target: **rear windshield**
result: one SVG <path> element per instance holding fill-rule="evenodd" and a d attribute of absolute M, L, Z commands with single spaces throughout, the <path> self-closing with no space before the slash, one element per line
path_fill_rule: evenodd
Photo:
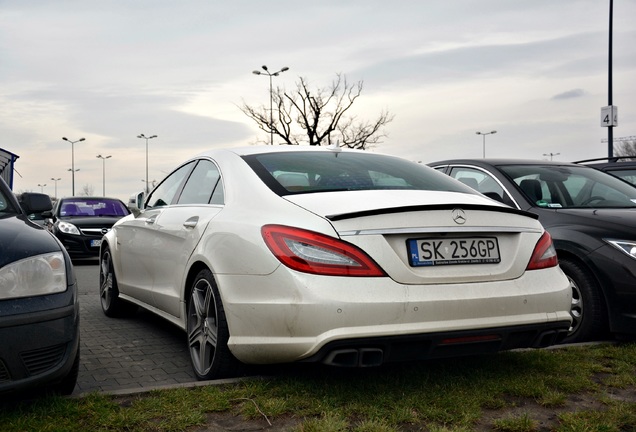
<path fill-rule="evenodd" d="M 299 151 L 262 154 L 245 156 L 245 160 L 268 186 L 281 195 L 299 193 L 308 193 L 334 191 L 369 190 L 426 190 L 477 193 L 453 179 L 424 165 L 395 157 L 361 152 L 307 152 Z"/>
<path fill-rule="evenodd" d="M 65 199 L 60 202 L 58 213 L 59 217 L 88 216 L 124 216 L 129 214 L 128 208 L 119 200 L 106 198 L 102 199 L 96 198 L 73 198 L 71 199 Z"/>

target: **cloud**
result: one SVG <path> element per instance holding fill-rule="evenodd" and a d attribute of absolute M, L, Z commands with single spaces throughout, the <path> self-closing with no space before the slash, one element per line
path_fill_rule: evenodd
<path fill-rule="evenodd" d="M 569 99 L 578 98 L 582 97 L 586 95 L 586 92 L 582 89 L 573 89 L 556 95 L 551 98 L 551 100 L 556 100 Z"/>

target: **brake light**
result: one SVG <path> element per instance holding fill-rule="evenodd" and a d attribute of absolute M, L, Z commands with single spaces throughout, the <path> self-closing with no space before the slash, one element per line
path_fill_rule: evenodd
<path fill-rule="evenodd" d="M 531 270 L 542 269 L 557 266 L 558 264 L 557 254 L 553 244 L 552 239 L 549 233 L 546 230 L 538 241 L 534 249 L 533 253 L 526 269 L 527 270 Z"/>
<path fill-rule="evenodd" d="M 356 246 L 336 238 L 310 231 L 292 227 L 277 225 L 267 225 L 262 227 L 261 232 L 266 245 L 281 263 L 290 268 L 297 271 L 314 274 L 336 276 L 381 277 L 387 276 L 383 270 L 365 253 Z"/>

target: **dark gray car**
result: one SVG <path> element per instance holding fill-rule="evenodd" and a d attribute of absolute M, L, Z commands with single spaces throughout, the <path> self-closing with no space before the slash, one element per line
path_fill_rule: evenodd
<path fill-rule="evenodd" d="M 574 320 L 566 341 L 577 342 L 606 337 L 608 331 L 617 336 L 633 337 L 636 333 L 636 189 L 633 185 L 593 168 L 572 163 L 506 159 L 455 159 L 429 163 L 430 166 L 455 178 L 485 195 L 514 207 L 538 215 L 539 220 L 552 237 L 561 268 L 571 281 L 573 290 L 571 314 Z"/>

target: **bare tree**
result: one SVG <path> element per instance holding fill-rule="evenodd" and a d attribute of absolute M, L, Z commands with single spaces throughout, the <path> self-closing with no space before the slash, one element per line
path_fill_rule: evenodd
<path fill-rule="evenodd" d="M 269 134 L 274 133 L 287 145 L 299 145 L 305 143 L 311 145 L 337 145 L 350 148 L 365 149 L 377 144 L 385 135 L 383 129 L 394 117 L 384 110 L 374 121 L 358 121 L 356 116 L 350 114 L 351 107 L 361 94 L 363 87 L 362 80 L 352 85 L 340 73 L 328 88 L 319 88 L 312 91 L 307 80 L 301 77 L 292 93 L 280 88 L 273 90 L 271 95 L 275 112 L 270 114 L 265 106 L 253 107 L 243 103 L 241 110 L 256 122 L 259 128 Z"/>
<path fill-rule="evenodd" d="M 81 192 L 78 194 L 81 196 L 94 196 L 94 186 L 92 185 L 86 184 L 81 188 Z"/>
<path fill-rule="evenodd" d="M 630 160 L 636 160 L 636 136 L 629 136 L 631 137 L 619 138 L 615 141 L 615 156 L 621 156 L 625 157 L 630 156 L 632 157 L 623 159 Z"/>

